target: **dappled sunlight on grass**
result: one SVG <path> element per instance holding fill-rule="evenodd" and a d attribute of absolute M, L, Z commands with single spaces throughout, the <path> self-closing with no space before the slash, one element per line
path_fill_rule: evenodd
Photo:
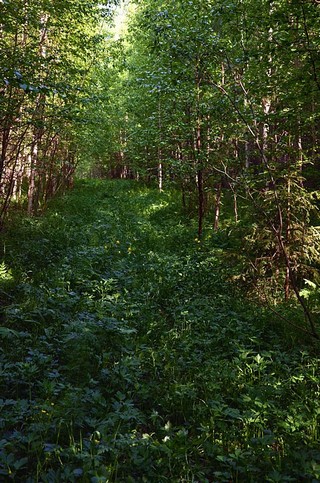
<path fill-rule="evenodd" d="M 36 481 L 174 481 L 311 481 L 320 477 L 319 428 L 320 400 L 319 360 L 310 347 L 288 343 L 267 312 L 248 303 L 228 281 L 227 252 L 233 247 L 230 238 L 207 229 L 202 240 L 197 239 L 195 226 L 189 221 L 184 223 L 178 197 L 173 193 L 160 193 L 133 182 L 80 181 L 72 192 L 52 202 L 45 216 L 12 224 L 4 235 L 7 247 L 2 276 L 10 278 L 10 295 L 5 301 L 4 315 L 6 331 L 0 333 L 2 338 L 1 359 L 3 370 L 1 407 L 3 420 L 0 459 L 0 476 L 23 482 L 29 477 Z"/>
<path fill-rule="evenodd" d="M 156 212 L 161 211 L 165 208 L 168 207 L 169 203 L 167 202 L 161 202 L 159 203 L 155 203 L 151 205 L 145 210 L 143 214 L 147 216 L 149 216 Z"/>

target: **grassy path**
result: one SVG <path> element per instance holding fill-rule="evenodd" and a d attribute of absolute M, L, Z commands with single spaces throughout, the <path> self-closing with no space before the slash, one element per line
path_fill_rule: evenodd
<path fill-rule="evenodd" d="M 320 481 L 320 453 L 319 440 L 320 388 L 319 359 L 303 347 L 290 347 L 268 317 L 239 298 L 225 280 L 224 251 L 209 241 L 198 244 L 192 224 L 186 224 L 173 194 L 160 193 L 129 182 L 88 182 L 80 182 L 74 191 L 52 204 L 44 218 L 23 219 L 2 236 L 5 249 L 4 262 L 0 267 L 0 299 L 2 303 L 1 346 L 0 481 L 35 482 L 205 482 Z"/>

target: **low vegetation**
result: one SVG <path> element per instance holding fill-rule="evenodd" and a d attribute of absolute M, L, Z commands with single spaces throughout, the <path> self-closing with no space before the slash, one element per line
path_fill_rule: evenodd
<path fill-rule="evenodd" d="M 197 226 L 181 212 L 180 201 L 174 192 L 159 192 L 132 181 L 82 181 L 69 193 L 51 203 L 46 214 L 38 219 L 16 215 L 1 236 L 4 251 L 1 272 L 0 298 L 3 308 L 1 316 L 1 401 L 0 480 L 20 482 L 250 482 L 320 481 L 320 450 L 319 443 L 320 385 L 318 343 L 292 327 L 265 308 L 254 305 L 239 291 L 237 265 L 231 262 L 238 250 L 236 237 L 222 226 L 218 234 L 206 227 L 201 243 L 197 237 Z M 291 321 L 290 307 L 280 311 Z"/>

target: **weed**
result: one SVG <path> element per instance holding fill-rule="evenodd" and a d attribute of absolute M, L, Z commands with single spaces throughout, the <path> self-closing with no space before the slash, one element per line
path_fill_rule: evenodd
<path fill-rule="evenodd" d="M 289 341 L 271 314 L 251 302 L 232 285 L 230 254 L 239 241 L 222 233 L 211 236 L 210 231 L 200 243 L 191 219 L 185 224 L 176 193 L 161 193 L 132 182 L 79 181 L 74 191 L 50 203 L 47 213 L 40 218 L 15 218 L 2 237 L 6 248 L 0 267 L 0 297 L 3 304 L 1 329 L 1 404 L 0 480 L 20 482 L 203 482 L 318 481 L 320 477 L 319 416 L 320 376 L 316 347 Z"/>

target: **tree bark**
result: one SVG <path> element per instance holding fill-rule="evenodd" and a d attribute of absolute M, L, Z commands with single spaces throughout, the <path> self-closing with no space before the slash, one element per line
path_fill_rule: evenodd
<path fill-rule="evenodd" d="M 214 231 L 218 231 L 219 227 L 220 214 L 221 200 L 222 188 L 222 184 L 221 182 L 217 184 L 216 191 L 215 210 L 214 229 Z"/>

